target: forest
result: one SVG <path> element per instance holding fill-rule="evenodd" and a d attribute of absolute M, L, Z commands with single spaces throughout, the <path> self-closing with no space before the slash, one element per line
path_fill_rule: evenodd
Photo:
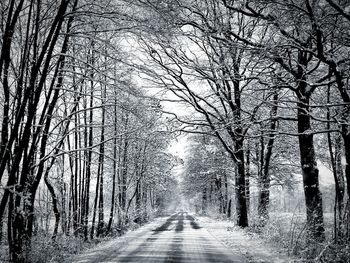
<path fill-rule="evenodd" d="M 233 221 L 237 226 L 283 246 L 292 254 L 313 262 L 349 262 L 350 225 L 350 3 L 346 0 L 15 0 L 2 0 L 0 7 L 0 262 L 50 262 L 54 256 L 58 262 L 64 262 L 66 255 L 78 253 L 85 247 L 94 245 L 103 239 L 116 237 L 151 221 L 156 217 L 184 209 L 200 215 Z M 183 152 L 179 155 L 171 148 L 175 145 Z"/>

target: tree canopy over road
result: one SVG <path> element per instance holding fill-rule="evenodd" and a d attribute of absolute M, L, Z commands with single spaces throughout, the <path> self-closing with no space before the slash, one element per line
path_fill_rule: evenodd
<path fill-rule="evenodd" d="M 75 243 L 118 235 L 159 215 L 183 206 L 199 214 L 223 217 L 234 221 L 238 227 L 254 229 L 261 234 L 273 224 L 276 214 L 299 211 L 306 218 L 296 227 L 291 218 L 288 245 L 294 253 L 326 261 L 336 255 L 340 261 L 347 257 L 350 235 L 350 14 L 350 4 L 344 0 L 102 0 L 5 0 L 0 3 L 0 244 L 12 262 L 49 261 L 40 257 L 35 249 L 42 240 L 47 240 L 53 247 L 69 236 Z M 179 136 L 187 136 L 184 156 L 175 156 L 170 149 Z M 181 167 L 181 175 L 174 172 L 174 167 Z"/>

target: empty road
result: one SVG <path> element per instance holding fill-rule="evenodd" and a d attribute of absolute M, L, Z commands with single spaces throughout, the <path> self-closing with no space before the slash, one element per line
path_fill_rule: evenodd
<path fill-rule="evenodd" d="M 150 227 L 138 232 L 124 244 L 119 248 L 113 247 L 113 243 L 99 250 L 95 250 L 85 253 L 74 259 L 74 262 L 85 263 L 110 262 L 186 262 L 245 262 L 244 258 L 240 255 L 236 255 L 228 248 L 216 239 L 205 229 L 200 226 L 196 221 L 194 217 L 184 212 L 180 212 L 169 217 L 157 221 L 157 225 L 151 225 Z"/>

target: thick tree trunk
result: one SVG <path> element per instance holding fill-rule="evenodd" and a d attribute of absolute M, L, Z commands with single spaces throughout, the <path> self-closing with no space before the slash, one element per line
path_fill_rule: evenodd
<path fill-rule="evenodd" d="M 309 109 L 309 97 L 304 93 L 299 97 L 298 108 L 298 127 L 299 139 L 300 159 L 302 172 L 306 207 L 307 223 L 307 228 L 309 236 L 315 240 L 321 242 L 325 239 L 323 216 L 322 199 L 321 193 L 319 189 L 319 171 L 317 167 L 313 139 L 313 135 L 311 131 L 311 119 Z"/>
<path fill-rule="evenodd" d="M 345 155 L 345 159 L 346 163 L 345 168 L 345 174 L 347 190 L 347 194 L 348 198 L 344 213 L 345 215 L 344 219 L 343 219 L 345 224 L 347 224 L 343 227 L 346 229 L 344 237 L 345 236 L 346 237 L 348 244 L 350 241 L 350 129 L 348 124 L 346 130 L 349 130 L 345 135 L 344 132 L 344 128 L 343 131 L 343 136 Z"/>
<path fill-rule="evenodd" d="M 350 198 L 350 128 L 347 128 L 349 131 L 345 132 L 347 133 L 343 132 L 343 136 L 345 156 L 345 175 L 347 186 L 347 192 L 348 198 Z M 350 214 L 350 211 L 349 212 Z"/>
<path fill-rule="evenodd" d="M 237 139 L 235 143 L 236 156 L 237 160 L 236 165 L 237 167 L 235 179 L 235 185 L 236 203 L 236 207 L 237 225 L 241 227 L 247 227 L 248 225 L 247 205 L 246 200 L 246 190 L 245 169 L 244 156 L 243 143 L 243 139 Z"/>

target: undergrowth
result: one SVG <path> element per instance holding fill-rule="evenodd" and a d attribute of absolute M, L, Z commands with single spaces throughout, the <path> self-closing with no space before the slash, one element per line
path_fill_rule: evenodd
<path fill-rule="evenodd" d="M 121 229 L 114 227 L 108 234 L 101 237 L 96 237 L 92 240 L 85 241 L 83 236 L 66 235 L 60 234 L 53 240 L 51 235 L 50 235 L 45 232 L 39 232 L 32 237 L 30 249 L 26 256 L 26 262 L 37 263 L 62 263 L 67 262 L 67 260 L 70 256 L 81 253 L 86 250 L 95 246 L 102 241 L 113 239 L 124 234 L 125 232 L 137 229 L 140 225 L 130 221 L 129 224 Z M 9 262 L 8 254 L 8 245 L 3 243 L 0 247 L 0 262 Z"/>
<path fill-rule="evenodd" d="M 47 235 L 40 235 L 40 234 L 32 238 L 32 244 L 31 249 L 28 256 L 30 262 L 34 263 L 53 262 L 65 262 L 65 259 L 71 255 L 76 254 L 84 250 L 92 247 L 98 243 L 98 240 L 88 241 L 84 241 L 82 237 L 60 235 L 56 237 L 56 240 L 52 240 L 51 236 Z"/>
<path fill-rule="evenodd" d="M 305 220 L 304 216 L 292 214 L 280 214 L 272 216 L 264 226 L 257 224 L 253 224 L 247 229 L 248 233 L 255 234 L 277 246 L 281 247 L 287 251 L 289 255 L 297 256 L 305 262 L 322 262 L 326 263 L 331 262 L 350 263 L 350 247 L 346 242 L 340 243 L 335 243 L 332 237 L 332 223 L 330 219 L 325 218 L 326 241 L 322 242 L 323 243 L 316 242 L 307 238 Z M 258 222 L 258 219 L 253 221 Z"/>

